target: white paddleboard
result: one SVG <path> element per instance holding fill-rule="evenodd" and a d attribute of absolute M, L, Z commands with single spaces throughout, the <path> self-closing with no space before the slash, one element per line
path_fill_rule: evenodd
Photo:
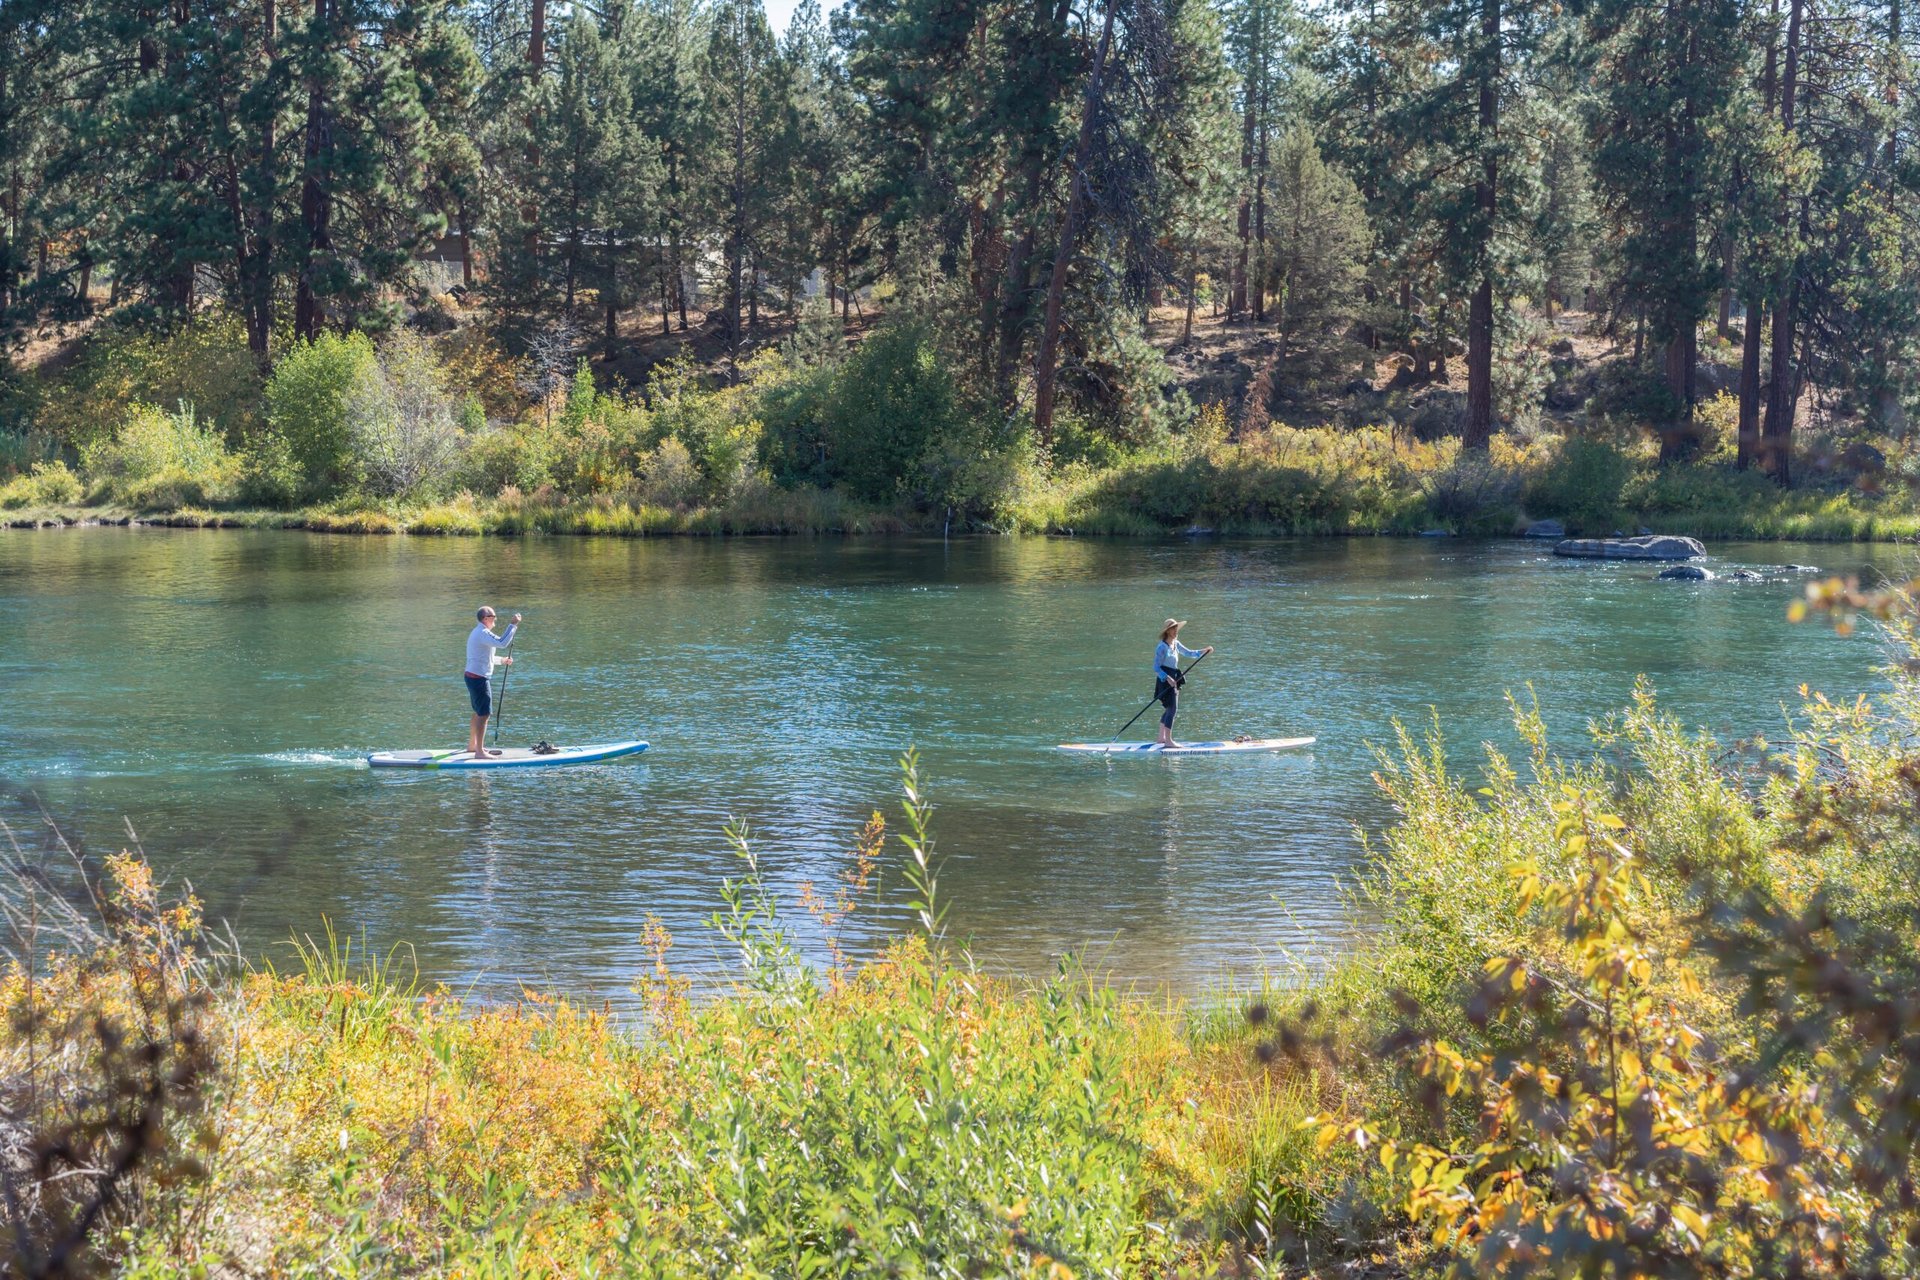
<path fill-rule="evenodd" d="M 1060 744 L 1057 749 L 1064 751 L 1119 756 L 1218 754 L 1249 752 L 1266 752 L 1301 748 L 1312 745 L 1316 740 L 1312 737 L 1253 739 L 1186 743 L 1169 749 L 1153 742 L 1133 743 L 1086 743 Z"/>
<path fill-rule="evenodd" d="M 404 768 L 438 770 L 547 767 L 603 761 L 637 754 L 648 749 L 648 742 L 634 741 L 563 748 L 552 753 L 538 754 L 528 748 L 504 748 L 496 755 L 476 757 L 466 750 L 423 750 L 376 752 L 367 757 L 368 765 L 378 768 Z"/>

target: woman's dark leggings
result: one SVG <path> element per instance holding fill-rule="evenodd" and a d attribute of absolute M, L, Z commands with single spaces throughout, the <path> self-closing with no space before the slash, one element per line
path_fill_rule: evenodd
<path fill-rule="evenodd" d="M 1178 689 L 1174 683 L 1166 679 L 1162 678 L 1156 681 L 1155 698 L 1160 701 L 1165 709 L 1160 719 L 1161 724 L 1171 730 L 1177 713 Z"/>

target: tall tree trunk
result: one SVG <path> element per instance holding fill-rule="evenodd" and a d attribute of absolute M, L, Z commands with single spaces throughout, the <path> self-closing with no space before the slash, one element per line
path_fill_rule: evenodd
<path fill-rule="evenodd" d="M 1248 297 L 1247 288 L 1251 253 L 1254 146 L 1257 113 L 1256 86 L 1253 82 L 1250 63 L 1245 95 L 1241 156 L 1242 186 L 1237 208 L 1237 257 L 1233 260 L 1227 318 L 1230 322 L 1247 314 Z M 1258 37 L 1258 19 L 1256 14 L 1256 41 Z"/>
<path fill-rule="evenodd" d="M 1463 434 L 1463 448 L 1485 450 L 1490 444 L 1493 420 L 1491 373 L 1494 341 L 1494 313 L 1492 243 L 1497 200 L 1498 163 L 1493 144 L 1498 122 L 1498 82 L 1501 64 L 1499 50 L 1500 0 L 1482 0 L 1481 32 L 1490 65 L 1483 72 L 1479 87 L 1478 116 L 1483 171 L 1475 190 L 1475 204 L 1482 221 L 1481 274 L 1470 300 L 1468 324 L 1468 386 L 1466 419 Z"/>
<path fill-rule="evenodd" d="M 1032 266 L 1036 241 L 1034 221 L 1037 217 L 1043 181 L 1042 157 L 1036 154 L 1026 160 L 1024 200 L 1022 206 L 1024 226 L 1009 249 L 999 310 L 999 347 L 995 362 L 994 382 L 997 402 L 1009 407 L 1013 401 L 1015 376 L 1032 297 Z"/>
<path fill-rule="evenodd" d="M 1677 429 L 1663 433 L 1661 455 L 1664 460 L 1676 460 L 1692 453 L 1697 351 L 1697 318 L 1692 309 L 1670 301 L 1664 327 L 1669 331 L 1665 356 L 1667 389 L 1679 406 Z M 1667 127 L 1666 140 L 1674 155 L 1673 168 L 1678 176 L 1681 198 L 1676 217 L 1683 240 L 1683 261 L 1691 265 L 1699 256 L 1695 165 L 1697 114 L 1690 86 L 1682 102 L 1680 118 Z M 1690 28 L 1685 57 L 1690 70 L 1698 61 L 1697 34 Z"/>
<path fill-rule="evenodd" d="M 1796 259 L 1788 266 L 1788 275 L 1773 313 L 1767 408 L 1762 430 L 1762 464 L 1782 486 L 1790 484 L 1792 431 L 1797 389 L 1792 353 L 1796 334 L 1799 265 Z M 1781 127 L 1790 140 L 1794 135 L 1801 24 L 1805 0 L 1790 0 L 1780 87 Z M 1801 233 L 1807 230 L 1807 203 L 1803 196 L 1798 213 Z"/>
<path fill-rule="evenodd" d="M 733 123 L 733 146 L 727 262 L 728 279 L 724 325 L 726 337 L 730 345 L 737 347 L 740 341 L 743 282 L 746 252 L 746 211 L 747 189 L 745 122 L 745 105 L 743 100 L 736 104 Z M 737 90 L 744 95 L 746 87 L 742 82 Z"/>
<path fill-rule="evenodd" d="M 1731 232 L 1723 227 L 1719 237 L 1722 266 L 1722 283 L 1717 300 L 1716 333 L 1721 341 L 1728 342 L 1732 338 L 1731 317 L 1735 278 L 1735 257 Z"/>
<path fill-rule="evenodd" d="M 1738 398 L 1736 466 L 1744 470 L 1762 459 L 1760 405 L 1762 388 L 1761 367 L 1764 313 L 1766 298 L 1763 289 L 1749 282 L 1744 300 L 1742 359 Z M 1778 64 L 1778 43 L 1770 34 L 1764 58 L 1762 81 L 1764 115 L 1771 117 L 1776 105 Z M 1779 0 L 1772 0 L 1772 20 L 1769 31 L 1778 25 Z M 1744 172 L 1736 166 L 1736 183 L 1744 182 Z"/>
<path fill-rule="evenodd" d="M 1738 391 L 1737 441 L 1736 466 L 1742 469 L 1749 467 L 1760 454 L 1760 411 L 1763 299 L 1757 290 L 1745 299 L 1741 370 Z"/>
<path fill-rule="evenodd" d="M 534 107 L 546 60 L 545 24 L 547 0 L 531 0 L 527 61 L 529 70 L 529 108 L 525 122 L 527 133 L 528 195 L 522 206 L 522 218 L 526 228 L 524 242 L 530 268 L 537 288 L 539 273 L 540 233 L 540 208 L 533 194 L 537 189 L 537 176 L 542 166 L 542 154 L 539 142 L 539 122 Z M 316 6 L 327 0 L 315 0 Z"/>
<path fill-rule="evenodd" d="M 296 286 L 294 333 L 297 339 L 312 341 L 326 322 L 324 307 L 315 287 L 317 260 L 332 252 L 331 232 L 333 143 L 331 109 L 326 92 L 327 87 L 317 76 L 309 82 L 301 205 L 301 215 L 304 234 Z M 334 40 L 332 25 L 340 0 L 314 0 L 311 21 L 320 38 L 330 43 Z"/>
<path fill-rule="evenodd" d="M 1035 424 L 1043 445 L 1050 443 L 1056 389 L 1055 382 L 1065 287 L 1088 197 L 1087 167 L 1091 150 L 1096 113 L 1102 100 L 1105 72 L 1118 0 L 1107 0 L 1102 26 L 1083 105 L 1083 114 L 1073 161 L 1069 200 L 1062 224 L 1047 293 L 1044 324 L 1035 377 Z"/>
<path fill-rule="evenodd" d="M 272 324 L 272 258 L 275 237 L 273 222 L 277 156 L 276 147 L 275 110 L 263 111 L 259 142 L 259 189 L 256 193 L 250 227 L 236 228 L 243 237 L 244 258 L 241 267 L 246 301 L 244 305 L 250 351 L 263 370 L 269 365 Z M 276 54 L 276 0 L 264 0 L 261 49 L 264 66 L 272 67 Z"/>
<path fill-rule="evenodd" d="M 182 250 L 177 244 L 170 247 L 174 258 L 174 270 L 169 282 L 169 291 L 173 306 L 182 314 L 190 314 L 192 307 L 195 284 L 195 268 L 192 261 L 181 262 Z M 174 166 L 172 177 L 175 183 L 183 187 L 193 180 L 194 173 L 183 157 Z M 176 27 L 185 27 L 192 17 L 185 0 L 175 0 L 173 7 L 173 19 Z M 46 246 L 43 241 L 41 249 L 41 275 L 45 275 L 46 257 Z M 176 64 L 177 57 L 170 52 L 168 58 L 169 68 Z"/>
<path fill-rule="evenodd" d="M 1256 322 L 1264 322 L 1266 318 L 1266 297 L 1268 269 L 1265 190 L 1270 161 L 1269 146 L 1270 129 L 1266 55 L 1263 47 L 1259 54 L 1260 82 L 1260 110 L 1257 128 L 1256 167 L 1254 191 L 1254 233 L 1255 249 L 1253 273 L 1251 284 L 1253 313 Z"/>

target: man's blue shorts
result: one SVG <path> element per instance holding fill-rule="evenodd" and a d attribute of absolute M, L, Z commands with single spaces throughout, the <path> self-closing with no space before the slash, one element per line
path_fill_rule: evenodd
<path fill-rule="evenodd" d="M 490 682 L 486 679 L 469 673 L 463 673 L 473 713 L 479 716 L 490 716 L 491 712 Z"/>

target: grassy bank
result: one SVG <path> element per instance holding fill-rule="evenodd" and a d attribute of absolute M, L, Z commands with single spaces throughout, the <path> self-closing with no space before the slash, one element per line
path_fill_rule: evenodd
<path fill-rule="evenodd" d="M 775 902 L 744 839 L 711 927 L 741 965 L 729 987 L 696 1000 L 653 922 L 636 1019 L 530 993 L 517 1004 L 475 1008 L 411 980 L 402 953 L 369 962 L 335 939 L 305 944 L 283 971 L 237 971 L 194 955 L 194 909 L 167 906 L 136 859 L 110 861 L 98 926 L 52 912 L 0 985 L 9 1016 L 0 1055 L 18 1123 L 6 1137 L 27 1240 L 73 1239 L 106 1271 L 127 1276 L 262 1275 L 1249 1275 L 1347 1268 L 1482 1276 L 1912 1274 L 1918 1218 L 1897 1196 L 1920 1144 L 1908 1100 L 1920 1070 L 1920 880 L 1920 657 L 1904 602 L 1874 601 L 1895 618 L 1892 682 L 1871 701 L 1809 695 L 1777 742 L 1722 743 L 1665 717 L 1649 689 L 1594 729 L 1590 754 L 1556 757 L 1531 706 L 1513 708 L 1521 754 L 1459 768 L 1438 731 L 1403 733 L 1377 774 L 1396 811 L 1358 887 L 1382 922 L 1371 944 L 1309 987 L 1193 1004 L 1123 997 L 1074 967 L 1037 983 L 983 977 L 949 936 L 923 801 L 910 771 L 896 841 L 876 814 L 833 882 Z M 911 898 L 919 928 L 863 962 L 842 955 L 845 921 L 883 891 Z"/>
<path fill-rule="evenodd" d="M 135 522 L 189 528 L 305 529 L 320 532 L 462 536 L 544 534 L 614 537 L 940 533 L 1019 533 L 1143 537 L 1203 531 L 1225 535 L 1409 535 L 1436 531 L 1469 536 L 1514 536 L 1536 519 L 1559 519 L 1572 534 L 1644 530 L 1724 540 L 1901 541 L 1920 538 L 1920 510 L 1904 487 L 1876 493 L 1851 482 L 1782 490 L 1760 475 L 1717 462 L 1660 466 L 1651 452 L 1552 436 L 1521 448 L 1499 444 L 1488 459 L 1461 458 L 1454 443 L 1418 444 L 1378 433 L 1274 428 L 1262 440 L 1145 452 L 1109 466 L 1075 465 L 1029 476 L 990 511 L 970 513 L 865 502 L 833 489 L 756 485 L 713 504 L 653 501 L 643 489 L 572 497 L 550 489 L 417 501 L 346 499 L 282 509 L 227 503 L 132 505 L 105 491 L 94 501 L 43 502 L 30 477 L 0 487 L 0 528 Z"/>

